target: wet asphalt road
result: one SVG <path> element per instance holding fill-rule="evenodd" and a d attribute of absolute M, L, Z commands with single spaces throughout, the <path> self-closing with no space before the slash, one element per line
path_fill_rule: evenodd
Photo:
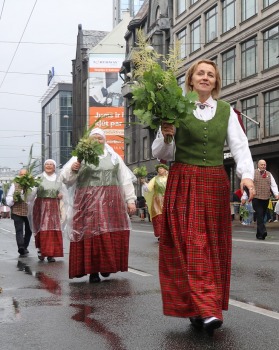
<path fill-rule="evenodd" d="M 3 290 L 0 294 L 0 349 L 10 350 L 83 349 L 157 350 L 202 349 L 263 349 L 274 350 L 279 349 L 279 291 L 279 225 L 275 223 L 268 224 L 269 235 L 264 242 L 255 239 L 255 227 L 233 223 L 233 260 L 230 307 L 228 312 L 224 312 L 224 325 L 210 338 L 205 333 L 193 330 L 187 319 L 166 317 L 162 315 L 162 310 L 158 272 L 158 243 L 152 232 L 152 225 L 147 222 L 141 223 L 137 218 L 133 218 L 132 223 L 133 230 L 130 243 L 129 272 L 112 275 L 98 284 L 88 284 L 88 277 L 68 280 L 68 254 L 69 242 L 65 238 L 64 245 L 65 258 L 58 259 L 56 263 L 38 262 L 33 240 L 30 245 L 28 258 L 19 258 L 16 247 L 13 222 L 7 219 L 0 220 L 0 286 Z"/>

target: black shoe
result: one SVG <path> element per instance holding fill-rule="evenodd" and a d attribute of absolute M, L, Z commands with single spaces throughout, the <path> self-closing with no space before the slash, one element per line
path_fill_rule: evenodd
<path fill-rule="evenodd" d="M 256 237 L 258 240 L 265 240 L 265 236 L 264 236 L 257 234 Z"/>
<path fill-rule="evenodd" d="M 110 273 L 101 273 L 103 272 L 100 273 L 102 277 L 109 277 L 110 275 Z"/>
<path fill-rule="evenodd" d="M 18 252 L 20 255 L 24 255 L 25 253 L 25 248 L 24 247 L 20 247 L 18 250 Z"/>
<path fill-rule="evenodd" d="M 267 235 L 267 232 L 264 232 L 263 237 L 263 239 L 265 239 Z"/>
<path fill-rule="evenodd" d="M 99 273 L 92 273 L 91 275 L 90 273 L 89 282 L 90 283 L 97 283 L 101 282 L 101 280 L 99 276 Z"/>
<path fill-rule="evenodd" d="M 26 247 L 25 250 L 25 254 L 29 254 L 29 251 Z"/>
<path fill-rule="evenodd" d="M 41 261 L 44 261 L 44 257 L 40 255 L 38 255 L 38 259 Z"/>
<path fill-rule="evenodd" d="M 222 321 L 222 320 L 215 318 L 213 319 L 209 322 L 203 324 L 203 326 L 205 330 L 208 334 L 208 335 L 212 336 L 214 332 L 214 330 L 220 328 L 223 322 Z"/>
<path fill-rule="evenodd" d="M 56 260 L 52 257 L 47 257 L 48 262 L 55 262 Z"/>
<path fill-rule="evenodd" d="M 192 325 L 195 329 L 200 330 L 203 328 L 203 319 L 200 317 L 190 317 L 189 319 Z"/>

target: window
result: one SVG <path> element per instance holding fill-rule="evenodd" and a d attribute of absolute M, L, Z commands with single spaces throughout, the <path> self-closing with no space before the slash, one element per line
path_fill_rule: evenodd
<path fill-rule="evenodd" d="M 222 85 L 225 86 L 229 85 L 235 82 L 235 58 L 236 60 L 235 53 L 235 49 L 233 49 L 227 52 L 222 55 Z"/>
<path fill-rule="evenodd" d="M 257 96 L 247 99 L 242 101 L 242 110 L 243 114 L 256 121 L 257 121 L 258 107 L 258 100 Z M 242 118 L 248 140 L 252 140 L 257 139 L 258 135 L 258 125 L 250 120 L 244 116 Z"/>
<path fill-rule="evenodd" d="M 264 0 L 264 8 L 265 8 L 271 5 L 277 1 L 279 0 Z"/>
<path fill-rule="evenodd" d="M 279 64 L 279 57 L 278 59 L 279 53 L 279 25 L 278 25 L 265 32 L 264 33 L 264 48 L 263 52 L 264 68 L 265 69 L 275 66 Z"/>
<path fill-rule="evenodd" d="M 186 0 L 177 0 L 177 16 L 178 16 L 184 12 L 185 10 L 186 12 Z"/>
<path fill-rule="evenodd" d="M 241 77 L 244 78 L 248 77 L 257 73 L 257 42 L 256 37 L 244 42 L 241 46 Z"/>
<path fill-rule="evenodd" d="M 143 140 L 143 153 L 142 151 L 143 156 L 143 160 L 147 160 L 148 158 L 148 142 L 147 137 L 144 137 Z"/>
<path fill-rule="evenodd" d="M 180 50 L 179 55 L 179 59 L 182 59 L 186 57 L 186 28 L 185 28 L 177 34 L 177 39 L 179 43 L 179 48 Z"/>
<path fill-rule="evenodd" d="M 206 43 L 207 43 L 213 40 L 217 37 L 217 6 L 216 6 L 205 14 L 206 30 Z"/>
<path fill-rule="evenodd" d="M 185 75 L 182 75 L 184 76 L 178 78 L 177 80 L 179 87 L 181 87 L 183 91 L 184 94 L 186 94 L 185 78 Z"/>
<path fill-rule="evenodd" d="M 190 0 L 190 5 L 191 5 L 195 4 L 198 0 Z"/>
<path fill-rule="evenodd" d="M 279 133 L 279 89 L 278 89 L 271 91 L 264 94 L 264 108 L 265 128 L 265 136 L 271 136 L 278 135 Z"/>
<path fill-rule="evenodd" d="M 235 0 L 224 0 L 222 3 L 222 21 L 223 19 L 222 28 L 222 32 L 224 33 L 235 27 Z"/>
<path fill-rule="evenodd" d="M 194 22 L 190 25 L 191 44 L 191 52 L 193 52 L 197 50 L 201 47 L 201 20 L 200 18 Z"/>
<path fill-rule="evenodd" d="M 242 12 L 241 13 L 242 17 L 242 21 L 246 20 L 251 17 L 255 15 L 257 12 L 257 0 L 242 0 L 241 4 L 241 8 Z"/>

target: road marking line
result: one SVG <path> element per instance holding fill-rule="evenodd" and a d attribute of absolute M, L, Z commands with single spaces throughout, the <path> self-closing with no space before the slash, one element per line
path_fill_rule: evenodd
<path fill-rule="evenodd" d="M 131 231 L 135 232 L 146 233 L 150 233 L 154 234 L 154 231 L 148 231 L 134 230 L 134 229 Z"/>
<path fill-rule="evenodd" d="M 277 313 L 277 312 L 264 309 L 261 308 L 250 304 L 248 304 L 231 299 L 229 299 L 229 304 L 240 308 L 245 310 L 249 311 L 266 316 L 279 320 L 279 313 Z"/>
<path fill-rule="evenodd" d="M 129 272 L 145 277 L 153 276 L 152 275 L 141 271 L 130 268 L 128 268 L 128 272 Z"/>
<path fill-rule="evenodd" d="M 9 230 L 3 229 L 5 228 L 0 228 L 1 230 L 11 233 L 11 231 Z"/>
<path fill-rule="evenodd" d="M 238 239 L 233 238 L 232 241 L 239 242 L 255 243 L 256 244 L 266 244 L 275 245 L 279 245 L 279 242 L 270 242 L 262 240 L 255 241 L 255 240 Z"/>

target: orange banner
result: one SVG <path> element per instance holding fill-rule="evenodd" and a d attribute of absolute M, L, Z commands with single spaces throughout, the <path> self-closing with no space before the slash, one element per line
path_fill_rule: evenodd
<path fill-rule="evenodd" d="M 96 123 L 96 126 L 100 128 L 105 132 L 106 136 L 107 143 L 124 159 L 124 107 L 89 107 L 89 127 Z M 101 118 L 97 123 L 96 122 L 100 117 Z"/>

